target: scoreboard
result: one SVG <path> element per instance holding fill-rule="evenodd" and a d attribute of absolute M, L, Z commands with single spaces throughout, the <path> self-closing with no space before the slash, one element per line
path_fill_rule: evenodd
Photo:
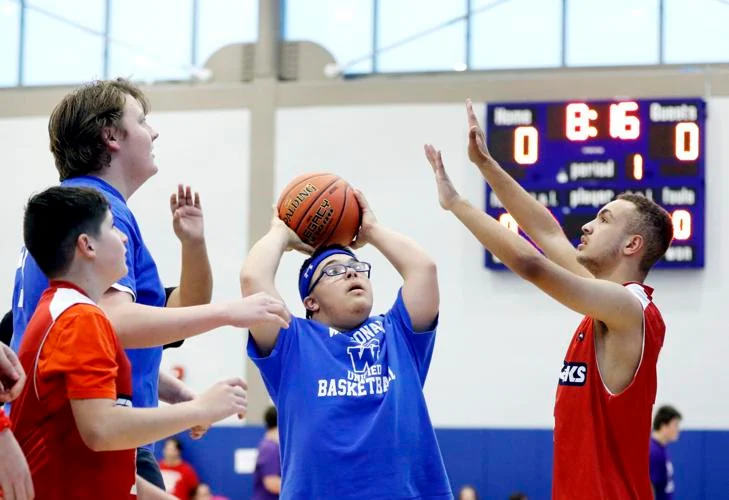
<path fill-rule="evenodd" d="M 581 235 L 581 227 L 595 217 L 599 208 L 624 192 L 641 192 L 664 207 L 673 218 L 674 240 L 668 252 L 654 268 L 700 268 L 704 267 L 705 199 L 705 136 L 706 102 L 698 98 L 663 99 L 553 102 L 487 103 L 485 122 L 488 148 L 499 164 L 533 196 L 547 207 L 561 224 L 571 242 L 576 245 Z M 486 212 L 511 230 L 520 232 L 517 222 L 506 211 L 493 191 L 486 184 Z M 505 269 L 504 265 L 487 251 L 485 263 L 488 268 Z"/>

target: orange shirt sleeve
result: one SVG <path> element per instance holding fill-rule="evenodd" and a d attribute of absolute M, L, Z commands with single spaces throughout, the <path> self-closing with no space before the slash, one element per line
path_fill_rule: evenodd
<path fill-rule="evenodd" d="M 108 319 L 98 307 L 87 304 L 76 304 L 60 315 L 49 334 L 48 340 L 42 349 L 39 370 L 47 373 L 52 372 L 64 375 L 67 397 L 71 399 L 117 399 L 116 382 L 118 368 L 116 335 Z"/>

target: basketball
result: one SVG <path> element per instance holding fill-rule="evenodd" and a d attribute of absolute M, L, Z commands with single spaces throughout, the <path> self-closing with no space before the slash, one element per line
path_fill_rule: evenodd
<path fill-rule="evenodd" d="M 361 221 L 361 210 L 351 185 L 339 176 L 328 173 L 307 173 L 295 178 L 283 189 L 277 204 L 278 215 L 300 238 L 303 242 L 315 248 L 331 244 L 349 245 L 357 234 Z"/>

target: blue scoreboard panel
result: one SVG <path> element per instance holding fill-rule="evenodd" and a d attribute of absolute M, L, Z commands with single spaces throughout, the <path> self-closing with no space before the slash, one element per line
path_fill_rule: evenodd
<path fill-rule="evenodd" d="M 582 226 L 596 215 L 598 209 L 619 194 L 626 191 L 643 193 L 665 208 L 673 217 L 674 241 L 665 256 L 655 268 L 700 268 L 704 266 L 705 202 L 705 136 L 706 102 L 698 98 L 666 99 L 552 102 L 487 103 L 485 123 L 488 147 L 492 155 L 508 173 L 538 200 L 549 208 L 574 244 L 578 243 Z M 515 232 L 520 231 L 516 221 L 507 213 L 493 191 L 486 185 L 486 212 Z M 490 268 L 503 269 L 504 265 L 486 251 L 485 265 Z"/>

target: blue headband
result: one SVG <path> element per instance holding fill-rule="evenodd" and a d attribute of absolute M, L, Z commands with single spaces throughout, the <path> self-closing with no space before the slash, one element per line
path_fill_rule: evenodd
<path fill-rule="evenodd" d="M 312 259 L 301 271 L 299 277 L 299 291 L 302 301 L 308 296 L 313 276 L 316 269 L 324 260 L 333 255 L 341 254 L 349 256 L 356 259 L 355 253 L 347 249 L 337 248 L 331 248 L 333 249 L 326 250 Z"/>

